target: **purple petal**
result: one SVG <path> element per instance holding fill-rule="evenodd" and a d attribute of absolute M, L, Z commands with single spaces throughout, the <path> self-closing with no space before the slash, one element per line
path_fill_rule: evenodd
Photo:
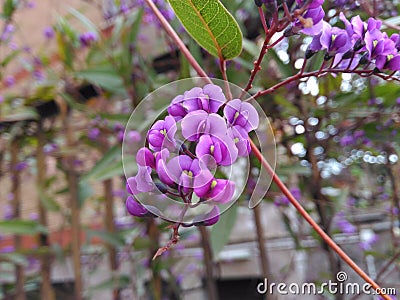
<path fill-rule="evenodd" d="M 195 111 L 190 113 L 184 117 L 181 123 L 182 129 L 182 134 L 187 140 L 192 141 L 197 141 L 201 135 L 205 134 L 216 135 L 222 135 L 226 134 L 227 127 L 225 122 L 223 118 L 216 114 L 208 114 L 204 111 L 200 110 L 201 111 Z"/>
<path fill-rule="evenodd" d="M 233 181 L 222 179 L 215 179 L 216 183 L 215 187 L 213 187 L 207 196 L 208 196 L 208 198 L 214 201 L 219 203 L 224 204 L 230 201 L 231 201 L 235 191 L 235 184 Z"/>
<path fill-rule="evenodd" d="M 151 151 L 148 148 L 144 147 L 140 149 L 139 149 L 136 156 L 136 160 L 139 166 L 148 166 L 154 169 L 156 165 L 155 157 Z"/>
<path fill-rule="evenodd" d="M 203 92 L 204 94 L 209 96 L 209 100 L 210 104 L 209 103 L 210 110 L 209 108 L 209 113 L 216 113 L 221 106 L 226 102 L 226 98 L 222 90 L 219 86 L 212 84 L 208 84 L 203 87 Z"/>
<path fill-rule="evenodd" d="M 135 200 L 132 196 L 129 196 L 126 201 L 126 207 L 128 212 L 132 215 L 137 217 L 141 217 L 145 216 L 149 213 L 147 209 L 142 205 Z"/>

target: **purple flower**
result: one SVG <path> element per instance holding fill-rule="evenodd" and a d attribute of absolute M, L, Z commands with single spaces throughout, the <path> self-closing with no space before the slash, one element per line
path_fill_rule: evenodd
<path fill-rule="evenodd" d="M 342 232 L 346 234 L 352 234 L 356 232 L 356 227 L 347 220 L 345 218 L 344 212 L 339 212 L 337 215 L 337 219 L 335 223 L 335 224 L 339 229 Z"/>
<path fill-rule="evenodd" d="M 228 203 L 232 198 L 234 194 L 235 190 L 235 184 L 233 181 L 222 179 L 217 179 L 213 178 L 209 172 L 202 172 L 197 178 L 196 183 L 195 181 L 196 186 L 195 191 L 196 195 L 201 198 L 223 204 Z"/>
<path fill-rule="evenodd" d="M 82 46 L 83 47 L 87 47 L 89 46 L 96 41 L 97 41 L 98 37 L 96 33 L 94 32 L 84 32 L 86 33 L 82 33 L 79 37 L 80 42 Z"/>
<path fill-rule="evenodd" d="M 151 168 L 146 166 L 147 167 L 139 166 L 138 172 L 136 176 L 128 178 L 127 181 L 127 186 L 126 188 L 128 193 L 134 195 L 144 192 L 148 192 L 154 190 L 155 185 L 151 177 Z"/>
<path fill-rule="evenodd" d="M 50 144 L 46 144 L 43 148 L 43 152 L 46 154 L 49 154 L 57 150 L 58 149 L 58 145 L 54 143 L 48 143 Z"/>
<path fill-rule="evenodd" d="M 387 37 L 386 33 L 382 33 L 380 30 L 375 28 L 375 29 L 366 32 L 365 37 L 366 48 L 368 52 L 368 57 L 370 60 L 377 57 L 381 55 L 385 56 L 393 54 L 394 48 L 395 50 L 395 45 L 393 41 Z"/>
<path fill-rule="evenodd" d="M 10 87 L 14 85 L 15 84 L 15 80 L 14 76 L 10 75 L 8 75 L 7 77 L 6 75 L 5 81 L 5 85 L 8 87 Z"/>
<path fill-rule="evenodd" d="M 284 195 L 283 195 L 276 197 L 274 201 L 274 204 L 279 207 L 280 206 L 288 206 L 290 203 L 289 199 Z M 300 200 L 302 196 L 301 191 L 299 188 L 295 187 L 294 188 L 290 188 L 290 191 L 291 193 L 295 199 Z"/>
<path fill-rule="evenodd" d="M 225 95 L 223 94 L 222 90 L 219 86 L 211 84 L 206 84 L 203 88 L 197 87 L 193 88 L 182 95 L 177 96 L 173 99 L 171 104 L 168 109 L 169 114 L 174 117 L 176 121 L 180 120 L 189 113 L 195 111 L 199 110 L 203 110 L 208 113 L 216 113 L 218 110 L 226 101 Z"/>
<path fill-rule="evenodd" d="M 137 142 L 139 142 L 141 139 L 140 133 L 138 131 L 132 130 L 130 131 L 129 131 L 127 135 L 125 140 L 129 143 L 131 144 Z"/>
<path fill-rule="evenodd" d="M 375 63 L 377 68 L 380 70 L 386 69 L 387 70 L 396 71 L 400 70 L 400 55 L 398 54 L 390 54 L 388 55 L 380 55 L 376 58 L 376 62 Z"/>
<path fill-rule="evenodd" d="M 180 155 L 171 159 L 168 163 L 162 157 L 157 163 L 157 170 L 160 180 L 165 184 L 170 186 L 174 186 L 178 185 L 178 189 L 186 193 L 189 189 L 194 188 L 195 192 L 198 188 L 202 188 L 205 183 L 198 181 L 198 178 L 201 174 L 201 178 L 207 178 L 209 181 L 212 177 L 212 174 L 206 169 L 201 168 L 199 159 L 193 159 L 186 155 Z"/>
<path fill-rule="evenodd" d="M 250 143 L 248 139 L 248 134 L 246 130 L 243 127 L 239 126 L 233 126 L 229 128 L 228 128 L 227 132 L 229 137 L 234 141 L 235 145 L 238 150 L 238 156 L 244 157 L 248 156 L 251 151 Z"/>
<path fill-rule="evenodd" d="M 126 201 L 126 206 L 127 210 L 130 214 L 134 216 L 139 217 L 153 216 L 153 214 L 146 209 L 143 205 L 139 203 L 131 196 L 129 196 Z"/>
<path fill-rule="evenodd" d="M 354 139 L 358 139 L 364 137 L 365 135 L 365 131 L 363 130 L 358 130 L 356 131 L 355 131 L 353 135 Z"/>
<path fill-rule="evenodd" d="M 323 28 L 320 39 L 321 45 L 328 51 L 328 55 L 331 57 L 338 53 L 345 53 L 351 49 L 352 45 L 350 41 L 349 37 L 346 31 L 342 29 L 335 27 L 331 27 L 328 22 L 323 21 Z"/>
<path fill-rule="evenodd" d="M 154 151 L 160 151 L 163 147 L 167 147 L 171 150 L 175 149 L 176 143 L 174 138 L 177 128 L 176 123 L 173 117 L 167 116 L 164 120 L 160 120 L 155 123 L 151 128 L 148 133 L 147 139 L 148 139 L 150 149 Z"/>
<path fill-rule="evenodd" d="M 255 108 L 249 103 L 242 101 L 238 99 L 235 99 L 229 102 L 228 102 L 224 109 L 224 114 L 228 122 L 232 126 L 239 126 L 243 128 L 248 132 L 257 128 L 259 123 L 259 117 L 257 112 Z"/>
<path fill-rule="evenodd" d="M 185 116 L 181 122 L 182 130 L 182 134 L 187 140 L 192 141 L 198 141 L 201 135 L 206 134 L 213 136 L 222 136 L 226 135 L 227 129 L 226 123 L 224 119 L 220 116 L 214 113 L 209 114 L 202 110 L 197 110 L 199 111 L 194 111 Z"/>
<path fill-rule="evenodd" d="M 136 155 L 136 161 L 139 166 L 143 166 L 143 167 L 147 166 L 153 168 L 151 169 L 155 169 L 156 165 L 156 159 L 152 152 L 147 148 L 143 147 L 144 148 L 139 149 Z"/>
<path fill-rule="evenodd" d="M 340 140 L 340 144 L 342 147 L 349 146 L 354 144 L 354 137 L 351 135 L 347 135 L 343 136 Z"/>
<path fill-rule="evenodd" d="M 15 170 L 20 172 L 21 171 L 25 170 L 29 165 L 28 162 L 24 161 L 17 163 L 14 167 Z"/>
<path fill-rule="evenodd" d="M 237 157 L 238 151 L 232 139 L 227 136 L 223 137 L 219 137 L 207 135 L 202 135 L 196 147 L 196 154 L 198 158 L 203 158 L 208 159 L 212 157 L 217 165 L 229 166 L 233 164 Z"/>
<path fill-rule="evenodd" d="M 55 33 L 52 27 L 49 26 L 45 28 L 43 32 L 44 36 L 48 39 L 50 40 L 50 39 L 54 38 L 55 34 Z"/>
<path fill-rule="evenodd" d="M 88 135 L 87 135 L 89 139 L 93 141 L 97 140 L 100 135 L 100 129 L 98 128 L 93 128 L 89 130 Z"/>

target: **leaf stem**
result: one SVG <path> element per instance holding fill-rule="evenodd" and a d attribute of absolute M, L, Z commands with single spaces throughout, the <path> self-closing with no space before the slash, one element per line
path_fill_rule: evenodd
<path fill-rule="evenodd" d="M 223 58 L 219 58 L 220 68 L 221 73 L 224 81 L 226 93 L 227 95 L 228 101 L 232 100 L 232 94 L 231 92 L 229 83 L 227 75 L 226 64 L 226 60 Z"/>

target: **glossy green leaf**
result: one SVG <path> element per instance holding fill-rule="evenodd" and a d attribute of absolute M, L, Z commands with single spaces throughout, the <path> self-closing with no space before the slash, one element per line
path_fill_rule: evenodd
<path fill-rule="evenodd" d="M 197 42 L 201 46 L 214 56 L 224 59 L 231 59 L 239 55 L 242 49 L 242 34 L 236 21 L 219 0 L 169 0 L 171 6 L 179 19 L 188 32 Z"/>
<path fill-rule="evenodd" d="M 0 232 L 3 233 L 15 234 L 28 235 L 33 235 L 39 233 L 46 233 L 47 229 L 43 226 L 35 221 L 13 219 L 15 220 L 0 221 Z"/>
<path fill-rule="evenodd" d="M 218 257 L 218 255 L 222 250 L 229 240 L 230 235 L 232 231 L 237 218 L 238 205 L 236 203 L 221 215 L 219 221 L 212 227 L 210 236 L 211 244 L 212 249 L 214 257 Z"/>

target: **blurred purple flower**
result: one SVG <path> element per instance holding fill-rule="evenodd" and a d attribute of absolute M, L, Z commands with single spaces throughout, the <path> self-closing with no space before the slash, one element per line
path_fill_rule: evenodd
<path fill-rule="evenodd" d="M 55 34 L 55 33 L 52 27 L 49 26 L 45 28 L 43 32 L 44 36 L 48 39 L 50 40 L 50 39 L 54 38 Z"/>
<path fill-rule="evenodd" d="M 15 83 L 15 77 L 11 75 L 7 75 L 9 76 L 6 76 L 5 81 L 5 85 L 8 87 L 10 87 L 14 85 Z"/>
<path fill-rule="evenodd" d="M 341 232 L 347 234 L 352 234 L 356 232 L 357 230 L 355 226 L 348 221 L 345 217 L 345 216 L 344 212 L 339 212 L 338 214 L 337 212 L 335 223 L 336 227 L 338 227 Z"/>
<path fill-rule="evenodd" d="M 94 42 L 98 40 L 98 38 L 97 33 L 93 32 L 84 32 L 86 33 L 82 33 L 79 37 L 80 42 L 82 47 L 87 47 L 91 46 Z"/>
<path fill-rule="evenodd" d="M 99 128 L 94 128 L 90 129 L 87 135 L 90 140 L 94 141 L 98 139 L 100 135 L 100 133 L 101 133 Z"/>

